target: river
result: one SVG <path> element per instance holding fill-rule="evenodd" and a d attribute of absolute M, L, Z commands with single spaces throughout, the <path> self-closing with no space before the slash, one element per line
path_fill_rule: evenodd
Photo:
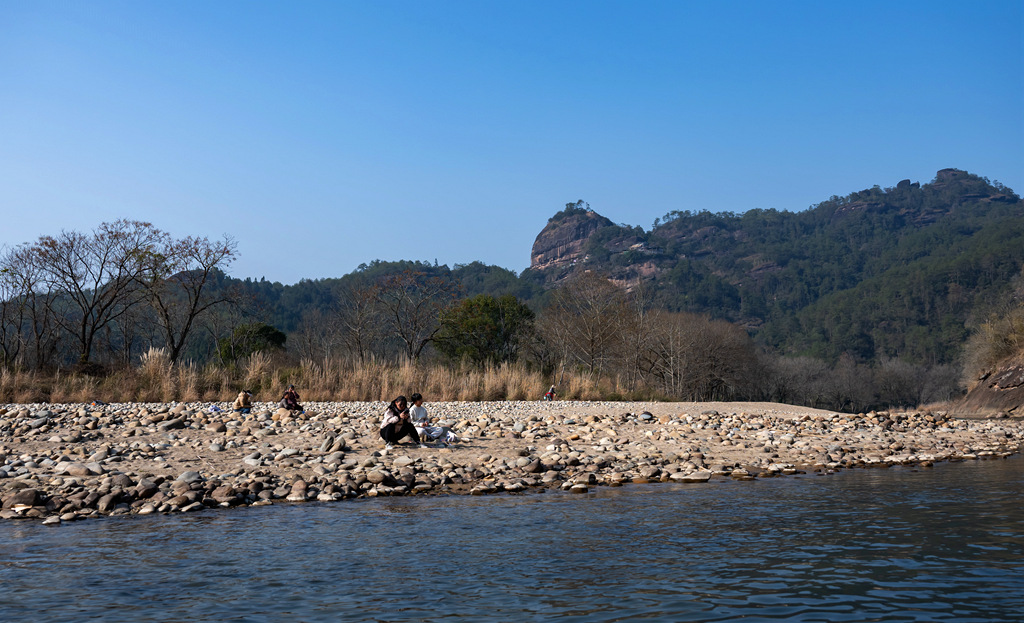
<path fill-rule="evenodd" d="M 583 496 L 557 492 L 481 497 L 397 497 L 326 504 L 282 505 L 169 516 L 102 518 L 49 527 L 26 521 L 0 522 L 0 621 L 568 621 L 591 622 L 630 621 L 1024 621 L 1024 457 L 1010 459 L 938 465 L 934 468 L 853 470 L 826 476 L 812 474 L 747 482 L 720 480 L 694 485 L 657 484 L 595 489 Z"/>

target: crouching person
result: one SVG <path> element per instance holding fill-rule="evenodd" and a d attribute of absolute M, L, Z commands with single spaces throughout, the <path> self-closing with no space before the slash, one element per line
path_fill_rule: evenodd
<path fill-rule="evenodd" d="M 400 440 L 408 436 L 412 438 L 413 442 L 424 448 L 416 429 L 411 421 L 406 396 L 400 396 L 391 402 L 383 414 L 380 431 L 380 435 L 389 450 Z"/>
<path fill-rule="evenodd" d="M 250 414 L 252 407 L 251 396 L 251 392 L 247 390 L 242 390 L 238 395 L 233 405 L 233 411 L 242 414 Z"/>

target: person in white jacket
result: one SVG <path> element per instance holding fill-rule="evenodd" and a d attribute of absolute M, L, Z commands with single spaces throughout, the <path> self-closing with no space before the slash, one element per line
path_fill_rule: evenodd
<path fill-rule="evenodd" d="M 453 443 L 457 438 L 449 431 L 447 427 L 440 425 L 431 425 L 428 416 L 427 411 L 423 406 L 423 399 L 420 393 L 415 393 L 410 396 L 413 405 L 410 409 L 410 415 L 417 432 L 423 440 L 436 441 L 446 443 Z"/>

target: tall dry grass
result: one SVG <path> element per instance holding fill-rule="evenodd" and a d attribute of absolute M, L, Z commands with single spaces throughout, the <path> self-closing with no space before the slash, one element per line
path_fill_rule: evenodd
<path fill-rule="evenodd" d="M 259 352 L 235 367 L 201 366 L 191 363 L 172 363 L 163 349 L 152 349 L 141 357 L 137 366 L 97 376 L 66 372 L 46 373 L 0 369 L 0 403 L 129 402 L 218 402 L 232 400 L 242 388 L 252 390 L 257 401 L 277 401 L 290 383 L 295 385 L 304 401 L 367 401 L 390 400 L 398 395 L 419 392 L 432 401 L 536 400 L 541 398 L 555 379 L 521 365 L 507 364 L 477 368 L 466 365 L 455 367 L 406 361 L 398 363 L 373 360 L 361 363 L 332 360 L 318 361 L 304 360 L 297 366 L 279 363 Z M 618 379 L 599 377 L 582 373 L 559 374 L 558 397 L 564 399 L 595 400 L 624 398 L 627 393 Z M 633 393 L 628 396 L 633 399 L 646 397 Z"/>

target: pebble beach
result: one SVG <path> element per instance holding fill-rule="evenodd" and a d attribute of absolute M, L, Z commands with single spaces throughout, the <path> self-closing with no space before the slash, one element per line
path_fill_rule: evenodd
<path fill-rule="evenodd" d="M 270 403 L 257 403 L 250 414 L 232 413 L 229 403 L 153 404 L 0 404 L 0 519 L 32 519 L 53 526 L 97 516 L 187 513 L 246 506 L 326 502 L 394 495 L 523 494 L 554 489 L 583 494 L 597 487 L 656 482 L 700 484 L 720 478 L 746 481 L 808 473 L 827 474 L 843 469 L 915 465 L 927 467 L 937 462 L 1002 458 L 1020 451 L 1024 442 L 1024 419 L 960 419 L 943 412 L 881 412 L 846 414 L 772 403 L 531 402 L 426 403 L 432 421 L 449 427 L 459 440 L 449 444 L 431 443 L 425 449 L 409 442 L 387 450 L 378 433 L 384 402 L 307 402 L 304 414 L 282 410 Z"/>

